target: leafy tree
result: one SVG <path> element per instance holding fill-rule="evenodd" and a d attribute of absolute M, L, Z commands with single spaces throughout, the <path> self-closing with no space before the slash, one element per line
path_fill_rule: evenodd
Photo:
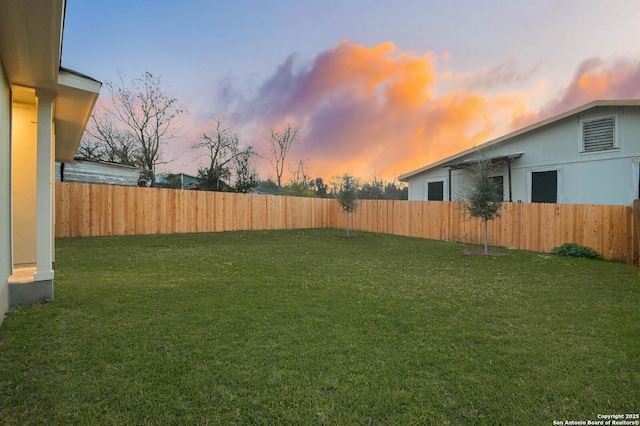
<path fill-rule="evenodd" d="M 472 164 L 469 168 L 471 175 L 471 183 L 469 192 L 464 205 L 469 215 L 474 218 L 482 219 L 484 226 L 484 253 L 488 255 L 488 221 L 500 217 L 500 210 L 502 206 L 503 195 L 499 193 L 499 188 L 495 180 L 492 178 L 495 173 L 495 168 L 489 159 L 483 159 Z"/>
<path fill-rule="evenodd" d="M 291 180 L 289 184 L 285 185 L 283 193 L 286 195 L 306 197 L 315 197 L 316 193 L 312 186 L 313 181 L 309 177 L 307 169 L 303 161 L 300 159 L 297 170 L 293 172 Z"/>
<path fill-rule="evenodd" d="M 170 173 L 165 176 L 165 183 L 161 186 L 166 186 L 167 188 L 176 189 L 182 189 L 182 177 L 180 174 L 176 174 Z"/>
<path fill-rule="evenodd" d="M 408 184 L 401 182 L 393 183 L 395 182 L 390 182 L 386 184 L 384 192 L 384 198 L 388 200 L 408 200 Z"/>
<path fill-rule="evenodd" d="M 110 94 L 110 104 L 105 105 L 100 112 L 94 112 L 88 135 L 103 144 L 105 155 L 118 162 L 142 167 L 147 177 L 147 185 L 153 185 L 156 165 L 160 163 L 162 144 L 176 136 L 178 118 L 186 112 L 185 107 L 179 104 L 178 100 L 165 92 L 160 78 L 146 72 L 142 77 L 134 79 L 130 84 L 125 82 L 125 76 L 121 73 L 118 83 L 107 82 L 106 87 Z"/>
<path fill-rule="evenodd" d="M 384 199 L 384 182 L 380 179 L 374 177 L 372 180 L 361 185 L 359 191 L 359 198 L 364 199 Z"/>
<path fill-rule="evenodd" d="M 259 186 L 265 189 L 279 189 L 279 187 L 277 183 L 272 180 L 273 179 L 268 178 L 268 179 L 264 181 L 260 181 Z"/>
<path fill-rule="evenodd" d="M 326 198 L 328 195 L 328 185 L 326 185 L 321 177 L 317 177 L 314 181 L 311 182 L 311 187 L 314 188 L 316 193 L 317 197 Z"/>
<path fill-rule="evenodd" d="M 270 155 L 269 160 L 274 167 L 276 172 L 277 183 L 278 187 L 282 186 L 281 178 L 283 174 L 286 158 L 287 155 L 291 147 L 298 139 L 298 131 L 293 124 L 287 124 L 284 130 L 280 132 L 272 131 L 269 141 L 270 145 Z"/>
<path fill-rule="evenodd" d="M 398 200 L 408 200 L 408 188 L 406 184 L 398 182 L 386 182 L 379 178 L 374 177 L 371 181 L 366 182 L 361 185 L 359 192 L 359 199 L 375 199 Z"/>
<path fill-rule="evenodd" d="M 252 188 L 257 187 L 259 183 L 259 176 L 256 170 L 252 168 L 250 162 L 251 158 L 254 154 L 252 150 L 246 150 L 235 158 L 235 165 L 236 181 L 234 187 L 235 192 L 247 193 Z"/>
<path fill-rule="evenodd" d="M 218 167 L 207 167 L 199 169 L 197 178 L 199 182 L 199 187 L 201 190 L 212 191 L 226 191 L 229 185 L 225 182 L 230 179 L 230 172 L 226 169 Z"/>
<path fill-rule="evenodd" d="M 200 140 L 196 142 L 192 145 L 192 149 L 204 151 L 209 163 L 208 167 L 201 167 L 198 171 L 198 177 L 201 189 L 216 191 L 221 191 L 227 188 L 233 171 L 238 164 L 243 167 L 247 168 L 240 171 L 245 174 L 242 178 L 251 179 L 249 163 L 250 159 L 253 154 L 253 150 L 250 146 L 245 149 L 240 149 L 240 142 L 238 134 L 228 127 L 224 127 L 222 121 L 218 119 L 210 130 L 203 132 Z M 247 182 L 242 182 L 243 186 Z"/>
<path fill-rule="evenodd" d="M 359 180 L 345 173 L 342 177 L 335 178 L 333 184 L 333 192 L 342 209 L 346 214 L 346 232 L 347 236 L 350 235 L 350 213 L 355 212 L 359 205 L 358 200 Z"/>

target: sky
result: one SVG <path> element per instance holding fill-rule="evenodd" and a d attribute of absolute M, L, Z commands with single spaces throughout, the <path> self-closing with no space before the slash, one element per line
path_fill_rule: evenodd
<path fill-rule="evenodd" d="M 301 136 L 288 155 L 284 183 L 302 160 L 310 176 L 328 180 L 345 172 L 365 180 L 375 177 L 387 180 L 528 125 L 597 99 L 640 99 L 640 3 L 636 0 L 367 0 L 233 0 L 222 1 L 210 0 L 67 0 L 62 65 L 104 82 L 117 81 L 121 72 L 129 81 L 148 72 L 161 77 L 164 90 L 187 107 L 188 113 L 179 120 L 180 134 L 164 145 L 164 160 L 173 160 L 156 171 L 194 174 L 206 162 L 201 153 L 188 149 L 218 119 L 238 133 L 242 145 L 251 145 L 261 156 L 253 161 L 262 180 L 276 175 L 267 158 L 269 133 L 292 123 Z M 103 87 L 97 109 L 110 93 Z"/>

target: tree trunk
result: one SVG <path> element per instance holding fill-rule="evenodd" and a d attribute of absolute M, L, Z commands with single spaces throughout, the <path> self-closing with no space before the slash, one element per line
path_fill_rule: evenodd
<path fill-rule="evenodd" d="M 488 255 L 488 222 L 485 218 L 484 223 L 484 254 L 487 255 Z"/>
<path fill-rule="evenodd" d="M 349 212 L 347 212 L 346 215 L 346 235 L 349 236 L 350 234 L 350 229 Z"/>

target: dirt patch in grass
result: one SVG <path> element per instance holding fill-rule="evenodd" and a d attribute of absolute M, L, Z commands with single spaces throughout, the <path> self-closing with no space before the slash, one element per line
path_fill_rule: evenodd
<path fill-rule="evenodd" d="M 483 256 L 485 255 L 484 248 L 467 248 L 462 251 L 462 256 Z M 504 256 L 508 254 L 506 253 L 489 249 L 486 255 L 489 256 Z"/>

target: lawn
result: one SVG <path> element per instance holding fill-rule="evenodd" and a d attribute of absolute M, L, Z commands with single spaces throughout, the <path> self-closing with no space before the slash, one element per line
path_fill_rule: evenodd
<path fill-rule="evenodd" d="M 213 234 L 62 239 L 57 241 L 55 302 L 12 310 L 0 328 L 0 424 L 323 424 L 346 425 L 426 424 L 551 425 L 554 420 L 597 420 L 598 414 L 637 413 L 640 409 L 640 271 L 634 266 L 505 249 L 506 256 L 461 257 L 465 245 L 369 233 L 345 239 L 339 230 L 230 232 Z"/>

